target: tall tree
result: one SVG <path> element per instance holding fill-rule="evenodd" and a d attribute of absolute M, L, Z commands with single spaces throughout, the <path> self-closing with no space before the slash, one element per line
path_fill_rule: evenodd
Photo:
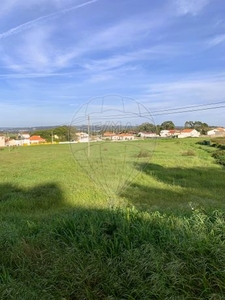
<path fill-rule="evenodd" d="M 175 124 L 171 121 L 164 121 L 161 125 L 161 127 L 160 125 L 161 130 L 170 130 L 175 128 Z"/>
<path fill-rule="evenodd" d="M 209 129 L 209 127 L 207 123 L 199 121 L 186 121 L 184 127 L 187 128 L 195 129 L 199 131 L 200 131 L 201 134 L 207 134 L 207 132 Z"/>
<path fill-rule="evenodd" d="M 141 132 L 150 132 L 155 133 L 156 131 L 156 126 L 154 124 L 147 122 L 145 122 L 138 126 L 138 131 Z"/>
<path fill-rule="evenodd" d="M 184 127 L 188 129 L 188 128 L 192 129 L 190 128 L 194 128 L 194 122 L 192 121 L 186 121 L 184 125 Z"/>

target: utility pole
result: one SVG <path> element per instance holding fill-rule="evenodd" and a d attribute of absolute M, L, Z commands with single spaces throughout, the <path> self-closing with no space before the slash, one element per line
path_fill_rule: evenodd
<path fill-rule="evenodd" d="M 90 117 L 88 114 L 88 157 L 90 157 Z"/>

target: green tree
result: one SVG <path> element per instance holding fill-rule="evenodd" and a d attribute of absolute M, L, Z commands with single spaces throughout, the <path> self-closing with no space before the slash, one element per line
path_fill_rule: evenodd
<path fill-rule="evenodd" d="M 201 134 L 207 134 L 207 131 L 210 129 L 207 123 L 199 121 L 186 121 L 184 127 L 186 128 L 190 128 L 198 130 Z"/>
<path fill-rule="evenodd" d="M 38 135 L 45 139 L 47 142 L 51 142 L 51 140 L 52 136 L 51 131 L 50 129 L 45 129 L 47 130 L 41 129 L 43 130 L 37 130 L 31 133 L 32 137 L 34 135 Z"/>
<path fill-rule="evenodd" d="M 75 140 L 76 134 L 76 128 L 74 127 L 72 127 L 65 125 L 57 127 L 56 127 L 53 132 L 54 132 L 54 135 L 57 135 L 59 139 L 57 140 L 62 141 L 68 141 Z"/>
<path fill-rule="evenodd" d="M 66 125 L 64 125 L 52 129 L 38 130 L 32 132 L 32 135 L 39 135 L 43 138 L 48 142 L 51 142 L 54 135 L 58 136 L 57 142 L 58 141 L 68 141 L 75 140 L 76 138 L 76 128 L 74 127 L 70 127 Z"/>
<path fill-rule="evenodd" d="M 161 125 L 161 127 L 160 125 L 161 130 L 170 130 L 175 128 L 175 124 L 171 121 L 164 121 Z"/>
<path fill-rule="evenodd" d="M 194 128 L 194 122 L 192 121 L 186 121 L 184 125 L 185 128 L 189 129 L 190 127 L 190 129 L 193 128 Z"/>
<path fill-rule="evenodd" d="M 145 122 L 138 126 L 138 132 L 149 132 L 156 133 L 156 129 L 157 129 L 155 125 L 151 123 Z"/>

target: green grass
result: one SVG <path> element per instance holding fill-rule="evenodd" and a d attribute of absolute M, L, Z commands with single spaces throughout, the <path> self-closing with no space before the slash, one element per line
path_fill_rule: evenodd
<path fill-rule="evenodd" d="M 0 299 L 68 299 L 198 299 L 224 299 L 225 289 L 225 209 L 224 194 L 225 170 L 206 150 L 210 147 L 196 145 L 196 138 L 182 140 L 159 140 L 156 144 L 148 141 L 131 144 L 106 143 L 101 147 L 102 153 L 99 159 L 99 145 L 91 146 L 91 157 L 87 159 L 86 145 L 75 144 L 72 149 L 65 145 L 53 145 L 15 148 L 12 152 L 5 148 L 0 155 Z M 183 153 L 195 153 L 195 155 L 183 155 Z M 105 189 L 99 186 L 107 183 Z M 100 168 L 94 173 L 96 167 Z"/>

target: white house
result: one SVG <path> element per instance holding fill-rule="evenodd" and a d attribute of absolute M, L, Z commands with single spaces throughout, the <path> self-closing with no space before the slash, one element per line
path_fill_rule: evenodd
<path fill-rule="evenodd" d="M 6 141 L 5 145 L 8 146 L 23 146 L 30 145 L 30 140 L 28 139 L 17 140 L 13 139 L 8 139 L 10 140 Z"/>
<path fill-rule="evenodd" d="M 180 135 L 179 133 L 178 138 L 194 137 L 198 137 L 200 136 L 200 132 L 196 131 L 198 130 L 192 129 L 183 129 L 185 130 L 181 130 Z"/>
<path fill-rule="evenodd" d="M 139 136 L 143 138 L 154 138 L 159 136 L 155 133 L 149 132 L 139 132 L 138 135 Z"/>
<path fill-rule="evenodd" d="M 207 135 L 212 136 L 224 136 L 225 134 L 225 128 L 219 127 L 208 131 L 207 134 Z"/>
<path fill-rule="evenodd" d="M 30 138 L 30 134 L 26 133 L 19 133 L 18 136 L 19 139 L 29 139 Z"/>
<path fill-rule="evenodd" d="M 10 139 L 8 140 L 7 140 L 5 144 L 7 145 L 5 146 L 20 146 L 20 140 Z"/>
<path fill-rule="evenodd" d="M 29 138 L 30 144 L 39 144 L 44 143 L 47 141 L 38 135 L 33 135 L 35 136 L 32 136 Z"/>
<path fill-rule="evenodd" d="M 5 136 L 0 136 L 0 147 L 5 147 Z"/>
<path fill-rule="evenodd" d="M 169 131 L 170 130 L 161 130 L 160 133 L 161 138 L 162 137 L 166 137 L 170 136 Z"/>
<path fill-rule="evenodd" d="M 20 144 L 21 146 L 25 146 L 30 145 L 30 139 L 24 139 L 17 141 L 21 143 Z"/>
<path fill-rule="evenodd" d="M 121 133 L 115 136 L 115 140 L 125 140 L 123 141 L 130 140 L 134 140 L 135 138 L 135 136 L 133 134 L 129 133 Z"/>
<path fill-rule="evenodd" d="M 177 136 L 181 133 L 180 130 L 174 129 L 170 129 L 172 130 L 161 130 L 160 132 L 160 136 L 163 137 L 179 137 Z"/>
<path fill-rule="evenodd" d="M 135 138 L 134 134 L 128 133 L 119 133 L 105 132 L 103 135 L 102 139 L 116 141 L 123 141 L 134 140 Z"/>
<path fill-rule="evenodd" d="M 78 132 L 77 134 L 76 132 L 77 139 L 78 137 L 78 142 L 88 142 L 89 140 L 89 135 L 86 133 L 82 132 Z"/>

